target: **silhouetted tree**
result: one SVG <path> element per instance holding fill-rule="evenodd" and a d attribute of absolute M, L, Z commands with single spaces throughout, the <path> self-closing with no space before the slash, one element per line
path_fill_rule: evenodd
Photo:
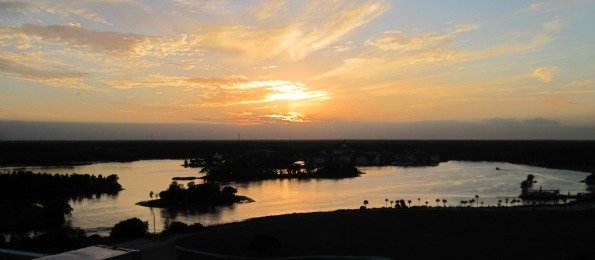
<path fill-rule="evenodd" d="M 407 201 L 409 207 L 412 207 L 409 205 L 413 202 L 410 200 Z"/>
<path fill-rule="evenodd" d="M 521 182 L 521 188 L 522 190 L 526 190 L 532 187 L 534 183 L 536 183 L 537 182 L 533 179 L 535 178 L 533 174 L 528 174 L 526 180 L 525 180 Z"/>
<path fill-rule="evenodd" d="M 112 229 L 110 233 L 110 238 L 136 238 L 145 236 L 148 232 L 148 222 L 144 222 L 137 218 L 132 218 L 120 222 L 115 225 Z"/>
<path fill-rule="evenodd" d="M 479 206 L 479 197 L 476 193 L 475 198 L 476 203 L 477 201 L 477 206 Z"/>
<path fill-rule="evenodd" d="M 446 207 L 447 200 L 446 199 L 442 199 L 443 206 Z"/>
<path fill-rule="evenodd" d="M 364 200 L 363 203 L 366 208 L 368 207 L 369 201 L 368 200 Z"/>
<path fill-rule="evenodd" d="M 385 207 L 388 207 L 388 201 L 390 200 L 386 199 L 385 200 Z"/>
<path fill-rule="evenodd" d="M 436 199 L 435 201 L 436 203 L 436 207 L 438 207 L 440 202 L 440 199 Z"/>

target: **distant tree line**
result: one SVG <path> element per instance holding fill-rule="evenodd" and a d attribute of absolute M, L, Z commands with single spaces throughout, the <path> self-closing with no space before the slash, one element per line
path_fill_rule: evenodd
<path fill-rule="evenodd" d="M 248 151 L 256 149 L 268 149 L 280 152 L 282 157 L 310 154 L 332 147 L 341 141 L 335 140 L 309 141 L 298 140 L 289 141 L 127 141 L 45 141 L 41 142 L 29 141 L 0 141 L 0 163 L 7 165 L 54 165 L 58 164 L 71 165 L 75 162 L 116 161 L 130 161 L 144 159 L 183 159 L 189 156 L 207 158 L 217 152 L 227 155 L 241 155 Z M 595 167 L 595 141 L 471 141 L 449 140 L 438 141 L 404 140 L 349 140 L 350 145 L 360 151 L 391 152 L 416 149 L 440 156 L 441 161 L 455 160 L 478 161 L 498 161 L 548 167 L 592 171 Z"/>

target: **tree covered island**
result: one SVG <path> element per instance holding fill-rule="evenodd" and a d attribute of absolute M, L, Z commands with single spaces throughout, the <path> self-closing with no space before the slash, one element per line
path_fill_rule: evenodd
<path fill-rule="evenodd" d="M 236 194 L 238 190 L 230 186 L 226 186 L 222 188 L 218 183 L 209 183 L 197 184 L 193 182 L 189 182 L 185 188 L 183 184 L 173 181 L 166 190 L 160 192 L 157 199 L 139 202 L 137 205 L 152 207 L 172 209 L 219 206 L 230 205 L 237 203 L 246 203 L 255 201 L 245 196 L 237 195 Z"/>
<path fill-rule="evenodd" d="M 186 167 L 202 167 L 204 168 L 200 171 L 206 175 L 202 178 L 208 181 L 245 181 L 275 179 L 331 179 L 350 178 L 357 177 L 363 173 L 354 166 L 359 165 L 371 165 L 369 159 L 373 161 L 381 158 L 377 155 L 371 154 L 356 153 L 344 144 L 336 149 L 330 149 L 318 154 L 310 155 L 291 153 L 283 153 L 271 150 L 261 149 L 249 150 L 242 154 L 235 154 L 225 155 L 217 153 L 211 158 L 205 159 L 200 158 L 185 160 L 183 166 Z"/>
<path fill-rule="evenodd" d="M 245 181 L 275 179 L 307 179 L 311 178 L 328 179 L 334 179 L 358 177 L 362 172 L 352 165 L 346 164 L 336 164 L 314 165 L 295 163 L 291 164 L 271 163 L 266 163 L 243 160 L 232 160 L 210 165 L 200 171 L 206 175 L 202 178 L 208 181 Z"/>

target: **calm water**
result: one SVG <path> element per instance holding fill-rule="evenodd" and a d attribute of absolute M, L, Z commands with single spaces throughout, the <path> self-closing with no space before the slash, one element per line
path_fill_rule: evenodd
<path fill-rule="evenodd" d="M 190 223 L 198 222 L 208 225 L 238 221 L 254 217 L 299 212 L 326 211 L 340 209 L 358 208 L 367 199 L 372 207 L 380 207 L 385 205 L 385 198 L 392 200 L 412 200 L 412 205 L 417 205 L 419 197 L 422 204 L 426 201 L 431 205 L 436 205 L 435 199 L 447 199 L 449 205 L 457 205 L 462 200 L 471 200 L 476 193 L 486 205 L 494 205 L 498 199 L 515 198 L 520 192 L 519 183 L 529 174 L 536 175 L 537 185 L 547 189 L 560 189 L 562 193 L 584 191 L 586 186 L 578 181 L 585 179 L 588 173 L 491 162 L 469 162 L 455 161 L 443 163 L 436 167 L 359 167 L 366 174 L 356 178 L 337 180 L 272 180 L 243 183 L 229 183 L 238 189 L 238 193 L 252 198 L 257 202 L 207 210 L 170 213 L 160 209 L 151 209 L 135 205 L 139 201 L 148 200 L 150 191 L 158 192 L 166 189 L 173 176 L 202 176 L 197 168 L 182 168 L 180 160 L 149 160 L 126 163 L 102 163 L 72 167 L 27 167 L 26 169 L 38 172 L 61 173 L 118 174 L 120 182 L 125 189 L 116 196 L 104 196 L 98 199 L 87 199 L 71 202 L 74 210 L 70 221 L 72 225 L 83 228 L 89 233 L 106 234 L 115 223 L 125 219 L 136 217 L 149 222 L 151 230 L 161 231 L 166 220 L 175 220 Z M 156 224 L 152 225 L 154 215 Z M 494 169 L 500 167 L 499 171 Z"/>

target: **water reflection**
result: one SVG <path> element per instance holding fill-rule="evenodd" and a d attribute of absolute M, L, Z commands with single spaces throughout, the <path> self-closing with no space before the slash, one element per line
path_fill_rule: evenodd
<path fill-rule="evenodd" d="M 413 205 L 427 201 L 433 206 L 436 199 L 448 201 L 447 205 L 456 206 L 462 201 L 470 201 L 477 194 L 484 205 L 495 205 L 501 200 L 517 198 L 520 192 L 520 183 L 529 174 L 533 174 L 538 182 L 536 187 L 541 186 L 545 189 L 560 189 L 561 193 L 585 191 L 585 184 L 578 182 L 584 179 L 589 173 L 559 170 L 503 163 L 483 162 L 453 162 L 443 163 L 436 167 L 359 167 L 365 174 L 357 178 L 317 180 L 312 179 L 282 180 L 274 180 L 222 183 L 238 188 L 238 194 L 250 197 L 257 202 L 222 207 L 171 211 L 160 209 L 153 209 L 136 205 L 137 202 L 151 199 L 150 192 L 158 193 L 166 189 L 174 176 L 203 176 L 199 168 L 188 168 L 180 167 L 180 160 L 150 160 L 125 163 L 102 163 L 69 167 L 26 167 L 26 170 L 56 173 L 118 174 L 124 190 L 117 195 L 105 195 L 91 199 L 80 198 L 71 202 L 74 209 L 70 220 L 72 225 L 83 228 L 89 233 L 108 234 L 111 227 L 121 220 L 136 217 L 149 222 L 149 230 L 159 232 L 163 229 L 164 223 L 175 220 L 190 224 L 198 222 L 204 225 L 208 225 L 238 221 L 254 217 L 300 212 L 323 211 L 350 208 L 359 208 L 364 200 L 369 200 L 369 207 L 380 207 L 386 204 L 385 199 L 396 201 L 402 199 L 406 201 L 411 200 Z M 178 181 L 185 185 L 190 181 Z"/>

